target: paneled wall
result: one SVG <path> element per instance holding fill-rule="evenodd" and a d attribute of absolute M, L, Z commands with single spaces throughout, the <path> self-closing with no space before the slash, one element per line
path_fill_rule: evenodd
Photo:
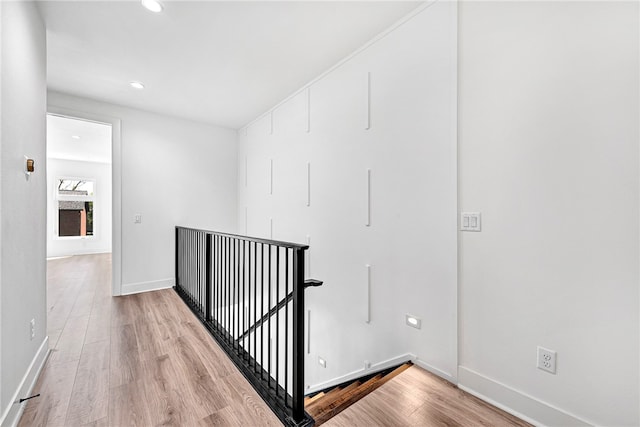
<path fill-rule="evenodd" d="M 311 244 L 306 274 L 325 281 L 324 287 L 307 290 L 308 325 L 307 382 L 310 387 L 363 370 L 367 361 L 375 366 L 413 353 L 424 366 L 448 378 L 456 377 L 456 252 L 456 5 L 443 1 L 421 9 L 239 131 L 238 176 L 238 232 L 251 235 Z M 406 313 L 422 319 L 421 330 L 405 325 Z M 319 366 L 318 357 L 326 359 L 326 368 Z"/>

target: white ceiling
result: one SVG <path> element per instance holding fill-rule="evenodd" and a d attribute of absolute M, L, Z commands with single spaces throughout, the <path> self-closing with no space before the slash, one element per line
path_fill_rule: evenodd
<path fill-rule="evenodd" d="M 47 115 L 47 157 L 67 160 L 86 161 L 106 163 L 111 163 L 111 126 L 87 121 L 51 115 Z M 75 140 L 74 136 L 80 137 Z"/>
<path fill-rule="evenodd" d="M 164 1 L 164 11 L 158 14 L 147 11 L 136 1 L 43 1 L 39 6 L 47 26 L 48 42 L 48 82 L 50 89 L 109 102 L 234 128 L 241 127 L 329 68 L 421 4 L 420 2 L 386 1 Z M 127 83 L 137 79 L 147 85 L 145 90 L 133 90 Z"/>

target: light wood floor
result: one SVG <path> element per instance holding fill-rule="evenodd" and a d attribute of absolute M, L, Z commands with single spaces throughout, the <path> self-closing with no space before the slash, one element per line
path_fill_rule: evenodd
<path fill-rule="evenodd" d="M 166 290 L 114 298 L 110 297 L 111 255 L 87 255 L 48 261 L 48 317 L 51 354 L 34 391 L 42 395 L 28 402 L 19 426 L 213 426 L 217 425 L 232 426 L 281 426 L 279 421 L 173 291 Z"/>
<path fill-rule="evenodd" d="M 322 427 L 414 426 L 458 426 L 465 427 L 488 426 L 514 426 L 527 427 L 531 425 L 503 411 L 488 404 L 461 390 L 444 380 L 414 365 L 325 423 Z"/>
<path fill-rule="evenodd" d="M 48 261 L 48 324 L 51 354 L 34 390 L 42 395 L 28 402 L 19 426 L 241 426 L 278 426 L 282 425 L 196 319 L 171 289 L 115 298 L 110 297 L 111 255 L 86 255 Z M 526 426 L 529 425 L 459 390 L 448 383 L 414 366 L 327 422 L 327 426 Z"/>

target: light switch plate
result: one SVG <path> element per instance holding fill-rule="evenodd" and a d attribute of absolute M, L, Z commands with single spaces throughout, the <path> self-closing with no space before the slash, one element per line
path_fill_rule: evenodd
<path fill-rule="evenodd" d="M 481 231 L 481 212 L 461 212 L 461 218 L 460 227 L 461 231 L 473 231 L 477 232 Z"/>

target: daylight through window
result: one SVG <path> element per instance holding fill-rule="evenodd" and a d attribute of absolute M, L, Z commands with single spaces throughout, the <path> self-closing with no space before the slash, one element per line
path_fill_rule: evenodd
<path fill-rule="evenodd" d="M 58 236 L 62 237 L 75 236 L 93 236 L 94 232 L 94 193 L 95 181 L 91 180 L 62 178 L 57 180 L 57 185 L 56 194 L 58 206 Z"/>

